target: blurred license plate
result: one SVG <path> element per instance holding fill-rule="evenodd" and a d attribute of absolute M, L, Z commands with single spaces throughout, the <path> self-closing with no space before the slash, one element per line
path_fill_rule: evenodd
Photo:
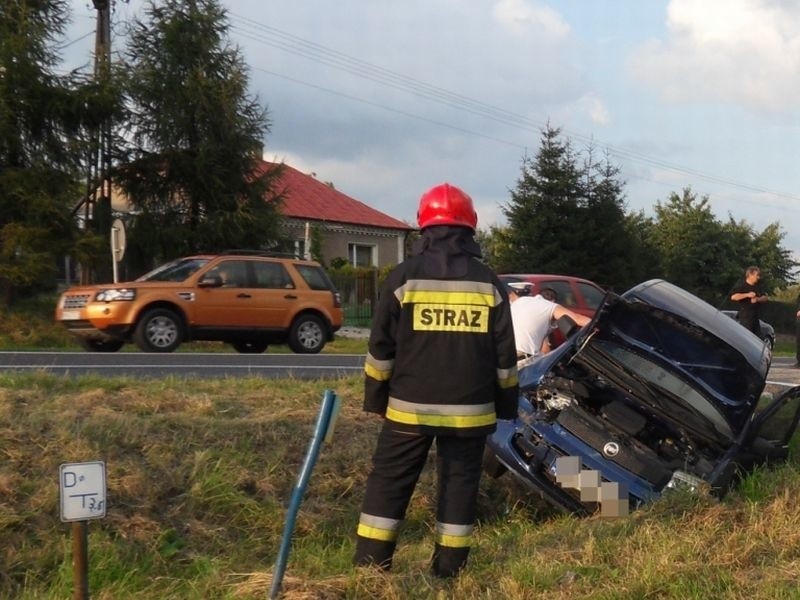
<path fill-rule="evenodd" d="M 62 310 L 62 320 L 78 320 L 80 317 L 80 310 Z"/>

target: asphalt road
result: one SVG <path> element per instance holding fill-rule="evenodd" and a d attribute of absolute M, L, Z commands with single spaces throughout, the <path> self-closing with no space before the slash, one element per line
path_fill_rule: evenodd
<path fill-rule="evenodd" d="M 268 378 L 294 377 L 300 379 L 312 379 L 349 376 L 363 372 L 364 355 L 346 354 L 244 354 L 222 353 L 175 353 L 167 354 L 127 352 L 116 353 L 57 352 L 0 352 L 0 371 L 45 372 L 66 376 L 89 374 L 156 378 L 165 376 L 218 377 L 245 377 L 256 376 Z M 777 389 L 800 385 L 800 369 L 793 368 L 794 359 L 787 357 L 775 357 L 768 375 L 767 387 Z"/>
<path fill-rule="evenodd" d="M 789 387 L 800 385 L 800 368 L 794 368 L 793 366 L 796 362 L 794 358 L 784 357 L 775 357 L 772 362 L 770 370 L 768 374 L 767 383 L 768 388 L 773 385 L 778 388 Z"/>
<path fill-rule="evenodd" d="M 250 354 L 216 353 L 174 353 L 168 354 L 148 353 L 26 352 L 0 352 L 0 371 L 35 372 L 45 372 L 65 376 L 93 374 L 111 377 L 120 376 L 155 378 L 167 376 L 192 377 L 250 377 L 316 379 L 348 376 L 363 372 L 364 355 L 306 354 Z"/>

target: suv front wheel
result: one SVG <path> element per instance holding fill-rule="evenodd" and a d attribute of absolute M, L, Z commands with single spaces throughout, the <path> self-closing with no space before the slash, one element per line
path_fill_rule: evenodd
<path fill-rule="evenodd" d="M 288 344 L 295 353 L 320 353 L 326 342 L 326 329 L 322 319 L 314 315 L 304 314 L 296 318 L 291 327 L 288 338 Z"/>
<path fill-rule="evenodd" d="M 171 310 L 160 308 L 156 308 L 146 312 L 139 321 L 134 332 L 133 339 L 137 346 L 144 352 L 160 352 L 165 353 L 175 351 L 182 341 L 183 335 L 183 327 L 180 317 Z"/>

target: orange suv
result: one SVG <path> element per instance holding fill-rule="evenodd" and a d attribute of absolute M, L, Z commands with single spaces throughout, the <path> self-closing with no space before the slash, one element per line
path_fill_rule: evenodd
<path fill-rule="evenodd" d="M 172 352 L 184 341 L 206 340 L 228 342 L 240 353 L 262 353 L 271 344 L 287 343 L 295 353 L 318 353 L 342 326 L 343 316 L 339 294 L 318 262 L 276 256 L 265 253 L 240 253 L 190 256 L 172 261 L 131 282 L 72 287 L 61 295 L 56 310 L 56 320 L 64 324 L 87 351 L 116 352 L 127 342 L 134 342 L 143 352 Z"/>

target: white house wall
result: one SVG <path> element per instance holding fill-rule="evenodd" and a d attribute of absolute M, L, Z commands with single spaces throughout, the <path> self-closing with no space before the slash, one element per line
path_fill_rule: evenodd
<path fill-rule="evenodd" d="M 378 267 L 397 265 L 404 259 L 405 238 L 409 232 L 401 230 L 370 227 L 339 223 L 311 221 L 312 228 L 316 228 L 322 233 L 322 253 L 324 261 L 329 264 L 332 259 L 339 257 L 350 260 L 348 253 L 348 244 L 355 244 L 376 247 L 373 256 L 377 256 Z M 289 237 L 296 240 L 303 240 L 305 236 L 306 221 L 297 219 L 284 219 L 284 228 Z"/>

